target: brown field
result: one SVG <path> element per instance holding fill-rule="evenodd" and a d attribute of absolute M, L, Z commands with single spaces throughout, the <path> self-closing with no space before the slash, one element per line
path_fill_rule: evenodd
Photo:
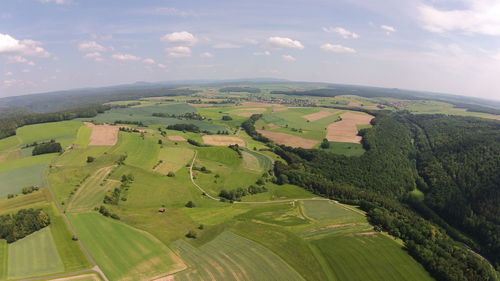
<path fill-rule="evenodd" d="M 350 101 L 352 102 L 349 102 L 348 106 L 353 107 L 361 107 L 362 105 L 361 103 L 357 102 Z"/>
<path fill-rule="evenodd" d="M 307 139 L 300 137 L 284 133 L 268 131 L 264 130 L 257 130 L 257 132 L 279 144 L 281 144 L 293 147 L 310 148 L 314 147 L 318 142 L 319 141 Z"/>
<path fill-rule="evenodd" d="M 270 123 L 266 125 L 268 126 L 268 127 L 272 129 L 277 129 L 281 127 L 272 123 Z"/>
<path fill-rule="evenodd" d="M 172 141 L 186 141 L 186 139 L 184 137 L 176 135 L 172 135 L 174 136 L 168 136 L 168 139 Z"/>
<path fill-rule="evenodd" d="M 353 113 L 354 112 L 347 112 L 341 115 L 342 120 L 331 124 L 327 128 L 327 133 L 326 138 L 330 141 L 340 142 L 361 143 L 361 137 L 356 134 L 358 134 L 358 130 L 356 125 L 369 125 L 371 120 L 375 117 L 370 115 Z"/>
<path fill-rule="evenodd" d="M 321 110 L 321 111 L 315 113 L 304 115 L 302 117 L 311 122 L 319 120 L 325 118 L 334 114 L 334 112 L 329 111 L 325 110 Z"/>
<path fill-rule="evenodd" d="M 241 108 L 239 109 L 233 111 L 233 112 L 242 117 L 249 117 L 253 115 L 254 114 L 258 114 L 262 113 L 267 110 L 264 108 Z"/>
<path fill-rule="evenodd" d="M 93 129 L 91 135 L 89 145 L 92 146 L 114 146 L 117 142 L 118 138 L 119 126 L 114 126 L 106 124 L 102 125 L 96 125 L 85 121 L 85 125 Z"/>
<path fill-rule="evenodd" d="M 215 105 L 213 104 L 198 104 L 188 103 L 188 105 L 195 107 L 212 107 Z"/>
<path fill-rule="evenodd" d="M 240 146 L 245 147 L 246 145 L 245 141 L 237 137 L 228 136 L 214 135 L 204 135 L 203 137 L 202 135 L 203 142 L 206 144 L 218 146 L 226 146 L 230 145 L 237 144 Z"/>

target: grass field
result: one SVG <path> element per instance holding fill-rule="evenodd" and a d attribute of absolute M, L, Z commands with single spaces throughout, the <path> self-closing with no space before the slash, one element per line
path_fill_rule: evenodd
<path fill-rule="evenodd" d="M 375 234 L 369 233 L 365 235 L 360 234 L 356 235 L 333 235 L 313 241 L 311 242 L 314 248 L 314 252 L 318 255 L 318 259 L 323 260 L 325 265 L 328 266 L 335 280 L 356 281 L 368 280 L 375 281 L 379 280 L 388 281 L 408 281 L 413 280 L 418 281 L 433 280 L 420 264 L 414 260 L 393 240 L 379 233 Z"/>
<path fill-rule="evenodd" d="M 65 121 L 48 123 L 31 125 L 24 126 L 17 129 L 16 134 L 22 144 L 29 144 L 35 142 L 46 141 L 51 139 L 55 139 L 60 142 L 63 148 L 66 148 L 73 141 L 77 134 L 82 122 L 72 120 L 74 121 Z"/>
<path fill-rule="evenodd" d="M 0 239 L 0 280 L 3 280 L 7 278 L 8 256 L 8 245 L 5 239 Z"/>
<path fill-rule="evenodd" d="M 20 195 L 14 198 L 10 199 L 0 199 L 0 214 L 6 213 L 13 212 L 19 209 L 27 206 L 31 207 L 34 205 L 39 205 L 47 203 L 50 197 L 50 193 L 48 189 L 42 189 L 42 190 L 25 195 Z"/>
<path fill-rule="evenodd" d="M 29 166 L 11 170 L 0 172 L 0 198 L 6 198 L 8 194 L 21 194 L 22 187 L 30 186 L 34 185 L 40 187 L 46 187 L 46 182 L 45 171 L 47 167 L 47 164 L 39 164 L 37 165 Z"/>
<path fill-rule="evenodd" d="M 117 184 L 117 183 L 109 181 L 104 183 L 104 180 L 114 167 L 112 166 L 108 166 L 98 170 L 87 179 L 78 189 L 75 193 L 72 199 L 70 200 L 66 210 L 69 212 L 74 212 L 91 211 L 94 207 L 98 207 L 102 202 L 107 190 L 108 190 Z"/>
<path fill-rule="evenodd" d="M 164 161 L 154 170 L 157 172 L 164 175 L 170 172 L 176 172 L 190 162 L 195 152 L 191 149 L 183 147 L 165 147 L 160 150 L 158 157 L 158 162 L 159 160 Z"/>
<path fill-rule="evenodd" d="M 18 136 L 10 136 L 12 137 L 5 138 L 0 140 L 0 152 L 2 152 L 6 150 L 11 149 L 15 147 L 19 144 L 19 139 L 16 137 Z"/>
<path fill-rule="evenodd" d="M 126 163 L 133 166 L 149 170 L 157 163 L 158 156 L 160 149 L 160 145 L 156 142 L 150 138 L 142 138 L 140 134 L 136 133 L 132 133 L 120 132 L 120 138 L 119 142 L 117 146 L 113 151 L 114 154 L 123 154 L 127 155 Z"/>
<path fill-rule="evenodd" d="M 62 272 L 64 271 L 64 265 L 59 255 L 49 226 L 13 243 L 8 246 L 8 278 L 14 279 L 47 274 Z"/>
<path fill-rule="evenodd" d="M 183 269 L 184 265 L 176 255 L 169 249 L 151 235 L 133 228 L 121 222 L 106 218 L 99 214 L 95 213 L 89 213 L 85 214 L 80 214 L 70 215 L 70 219 L 77 230 L 80 238 L 110 280 L 119 280 L 129 278 L 137 280 L 163 276 L 176 271 Z"/>
<path fill-rule="evenodd" d="M 230 232 L 224 232 L 213 240 L 199 248 L 194 247 L 182 240 L 176 241 L 173 245 L 174 249 L 189 263 L 190 269 L 174 275 L 175 280 L 285 280 L 304 280 L 300 275 L 287 264 L 278 256 L 259 244 Z"/>
<path fill-rule="evenodd" d="M 300 202 L 302 202 L 304 210 L 305 215 L 309 218 L 319 221 L 324 220 L 330 220 L 355 217 L 362 218 L 365 217 L 361 214 L 356 213 L 351 210 L 347 209 L 336 203 L 332 201 L 322 200 L 304 200 Z"/>

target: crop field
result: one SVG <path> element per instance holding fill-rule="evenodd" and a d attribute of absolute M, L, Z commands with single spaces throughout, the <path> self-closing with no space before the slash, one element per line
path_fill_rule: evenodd
<path fill-rule="evenodd" d="M 296 271 L 287 264 L 278 256 L 259 244 L 230 232 L 224 232 L 213 240 L 199 248 L 196 248 L 181 240 L 173 243 L 174 250 L 191 265 L 189 269 L 174 275 L 175 280 L 285 280 L 304 280 Z"/>
<path fill-rule="evenodd" d="M 28 206 L 33 207 L 45 204 L 50 197 L 49 190 L 47 189 L 42 189 L 42 190 L 25 195 L 21 195 L 11 199 L 0 199 L 0 214 L 13 212 L 21 208 Z"/>
<path fill-rule="evenodd" d="M 21 168 L 37 165 L 42 164 L 47 164 L 51 162 L 51 161 L 58 155 L 53 153 L 51 154 L 45 154 L 34 156 L 22 158 L 14 160 L 7 162 L 0 163 L 0 172 Z"/>
<path fill-rule="evenodd" d="M 159 157 L 157 158 L 163 162 L 157 166 L 154 171 L 165 175 L 169 172 L 176 172 L 190 162 L 195 153 L 192 149 L 181 147 L 165 147 L 160 150 Z"/>
<path fill-rule="evenodd" d="M 327 117 L 333 114 L 334 114 L 334 112 L 326 110 L 322 110 L 314 113 L 303 115 L 302 117 L 311 122 L 313 122 Z"/>
<path fill-rule="evenodd" d="M 343 235 L 332 235 L 311 242 L 315 252 L 319 259 L 323 259 L 326 264 L 330 269 L 335 280 L 371 280 L 375 281 L 379 280 L 388 281 L 392 280 L 397 281 L 415 280 L 416 281 L 433 280 L 425 270 L 402 249 L 400 245 L 390 238 L 378 233 L 368 233 L 363 233 Z"/>
<path fill-rule="evenodd" d="M 7 264 L 8 258 L 8 245 L 5 239 L 0 239 L 0 280 L 3 280 L 7 278 L 7 272 L 8 262 Z"/>
<path fill-rule="evenodd" d="M 46 182 L 45 171 L 47 167 L 47 164 L 39 164 L 37 165 L 29 166 L 5 171 L 0 173 L 0 198 L 6 198 L 8 194 L 20 194 L 23 187 L 31 186 L 46 187 Z"/>
<path fill-rule="evenodd" d="M 11 149 L 15 147 L 19 144 L 19 139 L 16 137 L 18 136 L 10 136 L 12 137 L 5 138 L 0 140 L 0 152 Z"/>
<path fill-rule="evenodd" d="M 358 130 L 357 125 L 369 125 L 371 120 L 373 119 L 373 116 L 357 113 L 348 112 L 341 115 L 342 120 L 331 124 L 327 128 L 327 134 L 326 138 L 330 141 L 339 142 L 361 143 L 361 138 L 358 134 Z"/>
<path fill-rule="evenodd" d="M 347 209 L 341 205 L 332 201 L 326 200 L 303 200 L 302 203 L 304 208 L 304 212 L 307 217 L 318 221 L 323 220 L 330 220 L 348 218 L 362 218 L 364 215 L 354 212 L 351 210 Z"/>
<path fill-rule="evenodd" d="M 50 226 L 49 226 L 13 243 L 8 246 L 8 278 L 14 279 L 60 272 L 64 271 L 64 266 L 60 258 L 51 233 Z"/>
<path fill-rule="evenodd" d="M 99 214 L 91 213 L 93 214 L 84 214 L 70 215 L 70 219 L 77 230 L 82 241 L 96 260 L 109 279 L 114 280 L 119 280 L 133 277 L 133 279 L 149 279 L 167 275 L 185 268 L 184 264 L 172 251 L 151 235 L 133 228 L 123 223 L 104 217 Z"/>

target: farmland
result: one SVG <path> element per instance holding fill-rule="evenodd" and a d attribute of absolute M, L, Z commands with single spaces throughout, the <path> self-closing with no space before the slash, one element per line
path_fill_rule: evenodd
<path fill-rule="evenodd" d="M 109 103 L 116 107 L 90 118 L 20 127 L 16 136 L 0 140 L 0 214 L 10 214 L 24 208 L 42 208 L 50 217 L 51 225 L 11 244 L 0 239 L 0 280 L 39 277 L 58 280 L 53 274 L 69 274 L 60 280 L 127 280 L 294 280 L 433 280 L 423 267 L 406 251 L 404 242 L 389 235 L 384 228 L 369 223 L 376 212 L 367 212 L 361 200 L 340 201 L 336 194 L 316 189 L 316 178 L 330 182 L 326 176 L 317 176 L 312 172 L 349 161 L 360 163 L 371 153 L 369 143 L 361 141 L 360 130 L 375 131 L 376 122 L 371 122 L 381 108 L 397 112 L 395 101 L 379 98 L 367 98 L 350 95 L 331 97 L 306 97 L 269 94 L 271 90 L 282 89 L 285 85 L 275 84 L 261 87 L 262 93 L 220 92 L 210 87 L 200 87 L 190 96 L 155 97 Z M 31 149 L 22 145 L 53 139 L 63 144 L 64 152 L 31 156 Z M 440 104 L 429 103 L 426 111 L 424 101 L 405 101 L 400 105 L 425 114 L 437 111 Z M 408 181 L 401 192 L 421 201 L 429 195 L 414 188 L 414 182 Z M 254 130 L 273 141 L 268 143 L 240 125 L 254 114 L 258 114 Z M 351 194 L 356 188 L 341 181 L 352 175 L 350 169 L 333 180 L 344 193 Z M 35 184 L 43 189 L 22 196 L 21 188 Z M 308 161 L 319 155 L 333 161 L 310 166 Z M 281 161 L 283 170 L 294 172 L 280 177 L 276 161 Z M 282 147 L 278 145 L 312 149 L 307 151 Z M 458 109 L 444 108 L 439 109 L 456 113 Z M 362 178 L 370 169 L 355 174 Z M 7 194 L 17 194 L 14 198 L 6 199 Z M 377 162 L 372 168 L 386 166 Z M 330 199 L 359 205 L 348 205 Z M 167 127 L 179 124 L 190 126 Z"/>

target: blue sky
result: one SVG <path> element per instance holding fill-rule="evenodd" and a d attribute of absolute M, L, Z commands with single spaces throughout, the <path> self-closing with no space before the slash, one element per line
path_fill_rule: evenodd
<path fill-rule="evenodd" d="M 500 88 L 497 81 L 500 76 L 500 2 L 496 0 L 375 0 L 371 1 L 357 0 L 192 1 L 158 0 L 9 0 L 0 2 L 0 96 L 16 95 L 82 87 L 102 86 L 141 81 L 160 81 L 190 79 L 222 79 L 264 77 L 273 77 L 304 81 L 320 81 L 437 91 L 489 98 L 500 99 Z"/>

